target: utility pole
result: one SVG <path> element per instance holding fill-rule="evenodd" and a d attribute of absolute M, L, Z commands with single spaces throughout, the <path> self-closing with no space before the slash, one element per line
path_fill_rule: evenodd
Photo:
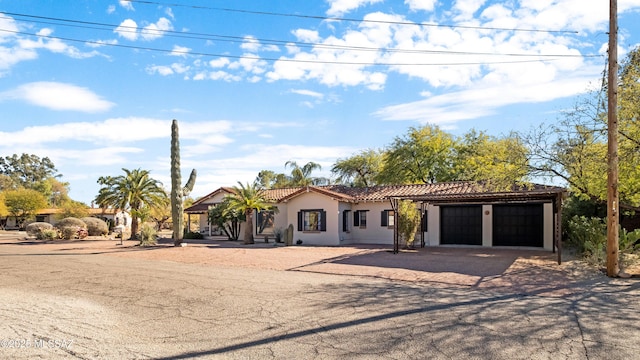
<path fill-rule="evenodd" d="M 619 274 L 619 204 L 618 181 L 618 103 L 617 99 L 618 91 L 618 69 L 617 36 L 618 27 L 617 20 L 617 0 L 610 0 L 610 21 L 608 55 L 609 55 L 608 68 L 608 159 L 607 224 L 607 276 L 616 278 Z"/>

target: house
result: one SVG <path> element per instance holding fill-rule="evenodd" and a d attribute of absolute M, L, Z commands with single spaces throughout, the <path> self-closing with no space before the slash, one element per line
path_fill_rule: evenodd
<path fill-rule="evenodd" d="M 515 184 L 510 191 L 494 190 L 483 182 L 448 182 L 446 183 L 400 185 L 359 188 L 340 185 L 313 186 L 266 190 L 267 200 L 277 207 L 277 211 L 264 211 L 255 214 L 254 236 L 260 238 L 266 235 L 273 237 L 275 229 L 284 229 L 290 224 L 294 226 L 293 240 L 301 240 L 303 244 L 333 246 L 347 244 L 396 244 L 395 211 L 398 200 L 412 200 L 422 213 L 422 225 L 416 237 L 422 246 L 459 245 L 526 247 L 553 250 L 560 237 L 560 210 L 565 188 L 535 184 L 524 186 Z M 233 188 L 222 187 L 199 199 L 184 211 L 189 215 L 200 214 L 200 231 L 206 235 L 213 235 L 217 232 L 207 223 L 207 211 L 234 192 Z"/>

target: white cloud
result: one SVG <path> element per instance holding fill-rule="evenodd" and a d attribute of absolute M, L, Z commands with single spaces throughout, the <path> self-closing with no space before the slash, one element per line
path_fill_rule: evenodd
<path fill-rule="evenodd" d="M 186 57 L 192 49 L 190 48 L 177 45 L 174 45 L 174 46 L 170 55 L 175 56 Z"/>
<path fill-rule="evenodd" d="M 249 52 L 255 53 L 259 51 L 265 51 L 276 52 L 280 51 L 279 47 L 275 45 L 271 44 L 265 45 L 261 44 L 261 42 L 252 36 L 245 36 L 243 42 L 240 47 L 242 49 Z"/>
<path fill-rule="evenodd" d="M 299 89 L 294 89 L 290 90 L 290 92 L 295 94 L 312 97 L 315 98 L 320 99 L 324 98 L 324 94 L 317 92 L 309 90 Z"/>
<path fill-rule="evenodd" d="M 20 131 L 12 132 L 0 132 L 0 134 L 4 139 L 0 147 L 10 147 L 18 145 L 57 143 L 71 140 L 98 145 L 107 144 L 122 144 L 139 142 L 156 139 L 165 139 L 170 133 L 171 121 L 150 118 L 132 117 L 113 118 L 102 121 L 88 122 L 71 122 L 52 125 L 34 126 L 27 127 Z M 223 134 L 234 129 L 229 121 L 209 121 L 207 122 L 189 122 L 179 123 L 180 129 L 180 139 L 185 140 L 195 140 L 199 144 L 229 144 L 232 140 Z"/>
<path fill-rule="evenodd" d="M 126 19 L 113 31 L 120 36 L 129 40 L 133 41 L 137 40 L 138 36 L 138 25 L 134 20 L 130 19 Z"/>
<path fill-rule="evenodd" d="M 107 45 L 117 45 L 119 40 L 115 39 L 110 39 L 108 40 L 93 40 L 95 41 L 85 43 L 86 46 L 94 48 L 98 48 Z"/>
<path fill-rule="evenodd" d="M 436 4 L 437 0 L 405 0 L 405 4 L 409 5 L 409 8 L 413 11 L 433 11 L 435 7 L 435 2 Z"/>
<path fill-rule="evenodd" d="M 107 14 L 112 14 L 114 13 L 116 9 L 115 5 L 109 5 L 107 8 Z"/>
<path fill-rule="evenodd" d="M 171 8 L 166 8 L 165 10 L 165 14 L 170 17 L 170 18 L 175 19 L 175 17 Z"/>
<path fill-rule="evenodd" d="M 330 4 L 330 7 L 327 11 L 327 15 L 332 16 L 340 16 L 345 14 L 362 6 L 378 3 L 384 0 L 325 0 Z"/>
<path fill-rule="evenodd" d="M 163 36 L 164 32 L 174 30 L 170 20 L 164 17 L 162 17 L 155 23 L 145 26 L 141 29 L 138 28 L 138 24 L 132 19 L 126 19 L 113 31 L 120 36 L 132 41 L 134 41 L 141 37 L 144 41 L 153 41 Z"/>
<path fill-rule="evenodd" d="M 472 19 L 474 15 L 484 4 L 487 0 L 456 0 L 454 4 L 453 9 L 458 12 L 457 19 L 462 20 L 467 20 Z"/>
<path fill-rule="evenodd" d="M 209 66 L 213 67 L 214 68 L 220 68 L 225 66 L 229 64 L 230 62 L 231 61 L 227 58 L 220 58 L 216 59 L 209 61 Z"/>
<path fill-rule="evenodd" d="M 130 1 L 126 0 L 119 0 L 119 5 L 125 9 L 129 11 L 133 11 L 135 10 L 132 3 Z"/>
<path fill-rule="evenodd" d="M 77 111 L 90 113 L 106 111 L 116 104 L 105 100 L 88 89 L 71 84 L 52 82 L 34 82 L 19 86 L 18 88 L 0 94 L 0 99 L 11 99 L 22 100 L 34 105 L 43 107 L 58 111 Z"/>
<path fill-rule="evenodd" d="M 156 23 L 145 26 L 141 31 L 141 37 L 147 41 L 151 41 L 159 38 L 163 36 L 165 31 L 169 31 L 173 30 L 173 26 L 171 23 L 171 21 L 166 18 L 162 17 Z"/>
<path fill-rule="evenodd" d="M 146 68 L 147 73 L 152 74 L 156 74 L 156 73 L 160 75 L 165 76 L 173 75 L 174 73 L 173 69 L 170 66 L 152 65 Z"/>
<path fill-rule="evenodd" d="M 549 81 L 553 74 L 545 75 L 541 65 L 536 69 L 523 71 L 522 65 L 511 65 L 512 69 L 505 71 L 503 79 L 498 80 L 491 78 L 465 89 L 450 91 L 440 95 L 433 95 L 427 92 L 422 93 L 428 98 L 422 100 L 385 107 L 373 113 L 384 120 L 411 120 L 423 123 L 446 124 L 492 115 L 501 107 L 521 103 L 536 103 L 574 96 L 587 90 L 589 84 L 593 79 L 592 74 L 599 68 L 596 66 L 583 68 L 574 72 L 564 74 L 553 82 Z"/>

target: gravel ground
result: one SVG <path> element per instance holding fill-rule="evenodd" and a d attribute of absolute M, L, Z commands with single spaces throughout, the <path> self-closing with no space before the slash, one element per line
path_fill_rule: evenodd
<path fill-rule="evenodd" d="M 0 358 L 30 359 L 37 358 L 117 358 L 121 359 L 170 358 L 259 359 L 268 358 L 325 359 L 342 358 L 449 359 L 453 358 L 538 359 L 638 358 L 640 349 L 635 340 L 640 334 L 639 288 L 635 280 L 610 279 L 572 259 L 557 266 L 555 255 L 547 252 L 486 249 L 436 248 L 409 250 L 393 255 L 388 248 L 369 246 L 339 247 L 284 247 L 261 243 L 248 246 L 226 241 L 190 241 L 186 247 L 174 248 L 167 239 L 151 249 L 137 247 L 135 242 L 98 239 L 41 243 L 14 232 L 0 235 Z"/>

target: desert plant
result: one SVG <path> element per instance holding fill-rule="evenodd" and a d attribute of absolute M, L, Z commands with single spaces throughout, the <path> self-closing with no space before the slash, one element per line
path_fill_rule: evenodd
<path fill-rule="evenodd" d="M 53 229 L 53 225 L 49 223 L 43 222 L 34 222 L 29 224 L 28 224 L 25 229 L 28 235 L 31 236 L 38 238 L 38 235 L 44 230 L 48 230 Z"/>
<path fill-rule="evenodd" d="M 412 246 L 420 223 L 420 213 L 413 202 L 408 200 L 403 200 L 398 202 L 398 232 L 401 239 L 408 247 Z"/>
<path fill-rule="evenodd" d="M 109 225 L 104 220 L 94 217 L 85 217 L 81 219 L 86 225 L 89 236 L 98 236 L 107 235 L 109 231 Z"/>
<path fill-rule="evenodd" d="M 182 242 L 184 234 L 183 203 L 183 198 L 186 197 L 193 188 L 196 178 L 196 171 L 194 168 L 185 186 L 181 187 L 180 151 L 179 140 L 179 133 L 177 120 L 172 120 L 171 147 L 171 193 L 170 197 L 173 227 L 173 238 L 175 246 L 179 246 Z"/>
<path fill-rule="evenodd" d="M 44 229 L 37 234 L 36 238 L 39 240 L 54 240 L 58 239 L 62 236 L 61 235 L 58 230 L 54 228 L 49 228 L 51 229 Z"/>
<path fill-rule="evenodd" d="M 157 231 L 154 226 L 148 223 L 144 223 L 141 227 L 140 234 L 140 244 L 138 245 L 145 247 L 149 246 L 153 246 L 157 244 Z"/>
<path fill-rule="evenodd" d="M 70 217 L 61 220 L 56 224 L 56 228 L 60 230 L 61 235 L 63 239 L 81 239 L 87 237 L 87 231 L 86 233 L 87 226 L 82 220 L 77 218 Z"/>
<path fill-rule="evenodd" d="M 594 217 L 590 218 L 583 216 L 574 216 L 569 220 L 567 232 L 568 238 L 568 245 L 575 247 L 576 251 L 584 256 L 585 260 L 594 265 L 603 263 L 606 258 L 606 224 L 599 218 Z"/>

